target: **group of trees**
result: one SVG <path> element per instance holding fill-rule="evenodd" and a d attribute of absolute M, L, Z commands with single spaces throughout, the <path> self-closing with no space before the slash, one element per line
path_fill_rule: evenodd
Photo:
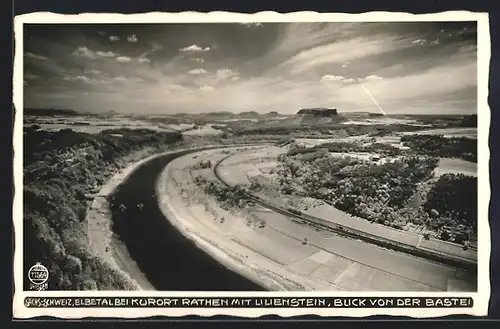
<path fill-rule="evenodd" d="M 223 209 L 229 209 L 232 207 L 242 207 L 246 204 L 245 197 L 246 189 L 239 185 L 233 187 L 229 187 L 218 181 L 212 180 L 207 180 L 200 176 L 196 176 L 194 180 L 195 184 L 203 189 L 206 194 L 214 196 Z"/>
<path fill-rule="evenodd" d="M 285 136 L 276 141 L 275 144 L 276 146 L 281 147 L 288 145 L 294 142 L 295 138 L 294 138 L 291 136 Z"/>
<path fill-rule="evenodd" d="M 212 162 L 209 160 L 202 160 L 193 165 L 192 169 L 196 170 L 197 169 L 205 169 L 212 168 Z"/>
<path fill-rule="evenodd" d="M 148 130 L 136 130 L 120 129 L 105 131 L 95 135 L 80 133 L 67 129 L 55 132 L 42 131 L 35 127 L 28 127 L 24 133 L 24 267 L 28 268 L 37 262 L 42 262 L 49 270 L 49 289 L 56 290 L 79 289 L 83 290 L 94 289 L 129 289 L 133 288 L 127 280 L 101 260 L 93 256 L 88 249 L 87 226 L 85 219 L 92 193 L 115 172 L 126 165 L 128 160 L 135 161 L 134 157 L 143 157 L 156 151 L 166 149 L 182 139 L 182 135 L 175 133 L 160 133 Z M 149 151 L 143 152 L 146 147 Z"/>
<path fill-rule="evenodd" d="M 321 150 L 338 153 L 365 152 L 376 153 L 390 156 L 415 154 L 439 157 L 451 157 L 458 158 L 469 161 L 477 162 L 477 140 L 463 137 L 446 138 L 439 135 L 406 135 L 401 138 L 403 145 L 409 147 L 409 150 L 403 150 L 390 144 L 377 142 L 364 144 L 342 141 L 337 141 L 324 143 L 311 147 L 307 147 L 292 143 L 287 154 L 293 156 L 300 154 L 315 153 Z"/>
<path fill-rule="evenodd" d="M 478 188 L 477 183 L 477 178 L 460 174 L 444 174 L 438 179 L 427 194 L 427 197 L 423 207 L 430 217 L 429 225 L 433 228 L 444 228 L 444 235 L 450 236 L 455 235 L 464 240 L 464 236 L 469 229 L 472 233 L 477 231 L 477 194 Z"/>
<path fill-rule="evenodd" d="M 310 147 L 294 143 L 290 145 L 289 149 L 287 153 L 288 156 L 295 156 L 299 154 L 304 154 L 322 152 L 344 153 L 361 152 L 374 152 L 385 155 L 394 156 L 404 154 L 400 149 L 389 144 L 381 143 L 372 143 L 365 145 L 358 143 L 349 142 L 341 141 L 330 142 L 324 143 Z"/>
<path fill-rule="evenodd" d="M 334 204 L 339 208 L 354 215 L 361 216 L 365 209 L 375 208 L 380 204 L 385 204 L 389 207 L 397 208 L 402 206 L 407 198 L 411 196 L 414 192 L 416 184 L 431 177 L 438 162 L 437 158 L 427 157 L 417 157 L 409 156 L 379 164 L 353 157 L 331 157 L 322 153 L 312 153 L 317 156 L 306 162 L 289 157 L 282 158 L 278 170 L 280 184 L 286 193 L 293 189 L 289 188 L 291 184 L 299 184 L 302 190 L 310 196 L 326 200 Z M 378 209 L 371 217 L 380 215 Z"/>
<path fill-rule="evenodd" d="M 412 115 L 412 117 L 416 119 L 423 124 L 430 125 L 434 127 L 446 128 L 459 127 L 466 127 L 477 128 L 477 113 L 472 115 Z"/>
<path fill-rule="evenodd" d="M 227 127 L 231 129 L 234 134 L 238 136 L 243 135 L 289 135 L 304 136 L 327 135 L 335 135 L 340 130 L 348 136 L 356 136 L 370 134 L 377 136 L 381 136 L 402 131 L 412 131 L 421 130 L 421 127 L 414 125 L 399 124 L 389 125 L 375 124 L 371 125 L 349 124 L 345 124 L 337 122 L 328 123 L 305 124 L 287 119 L 277 123 L 262 122 L 252 123 L 228 122 Z"/>
<path fill-rule="evenodd" d="M 440 135 L 407 135 L 400 138 L 404 145 L 409 147 L 419 154 L 424 154 L 442 157 L 447 157 L 458 158 L 469 161 L 477 162 L 477 139 L 473 139 L 464 137 L 454 137 L 446 138 Z"/>
<path fill-rule="evenodd" d="M 423 128 L 418 125 L 411 125 L 407 124 L 397 123 L 398 124 L 384 125 L 365 125 L 364 133 L 371 137 L 381 137 L 392 134 L 398 132 L 410 132 L 420 130 Z"/>
<path fill-rule="evenodd" d="M 426 156 L 404 156 L 380 164 L 350 156 L 336 157 L 319 151 L 308 154 L 307 160 L 299 156 L 281 155 L 276 172 L 281 193 L 313 197 L 325 201 L 350 214 L 397 228 L 402 228 L 408 223 L 423 225 L 437 232 L 447 226 L 452 227 L 459 225 L 474 231 L 477 220 L 477 183 L 476 178 L 460 175 L 444 175 L 433 184 L 424 203 L 415 205 L 409 202 L 420 184 L 429 181 L 438 163 L 438 158 Z"/>

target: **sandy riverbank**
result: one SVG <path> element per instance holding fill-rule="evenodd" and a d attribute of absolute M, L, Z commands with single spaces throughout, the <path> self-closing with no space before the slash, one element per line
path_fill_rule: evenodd
<path fill-rule="evenodd" d="M 87 215 L 89 247 L 92 254 L 107 262 L 110 266 L 124 275 L 136 286 L 138 290 L 154 290 L 154 289 L 129 255 L 126 248 L 118 239 L 114 238 L 112 227 L 112 216 L 107 199 L 122 183 L 142 165 L 147 162 L 164 154 L 172 153 L 174 152 L 166 152 L 150 156 L 137 162 L 131 164 L 117 173 L 103 185 L 100 191 L 95 197 L 90 210 Z"/>
<path fill-rule="evenodd" d="M 215 145 L 207 145 L 199 147 L 173 150 L 152 155 L 139 161 L 133 163 L 122 169 L 114 175 L 102 186 L 100 191 L 95 197 L 86 218 L 88 225 L 88 239 L 90 252 L 104 261 L 115 270 L 125 276 L 135 286 L 137 290 L 156 290 L 143 273 L 132 256 L 130 255 L 127 246 L 113 233 L 113 220 L 107 199 L 112 194 L 138 170 L 143 165 L 163 156 L 189 151 L 196 151 L 208 148 L 226 148 L 229 146 Z M 244 147 L 246 144 L 242 144 L 237 147 Z"/>
<path fill-rule="evenodd" d="M 182 150 L 173 150 L 152 155 L 139 161 L 135 162 L 124 168 L 114 175 L 102 186 L 100 191 L 95 197 L 86 218 L 88 225 L 88 236 L 89 246 L 91 253 L 105 261 L 106 263 L 129 279 L 131 283 L 137 287 L 137 290 L 156 290 L 147 279 L 128 252 L 126 246 L 114 235 L 112 227 L 112 216 L 107 198 L 141 166 L 150 161 L 165 155 L 177 153 Z M 207 147 L 215 147 L 212 145 L 193 149 L 192 150 L 201 149 Z"/>

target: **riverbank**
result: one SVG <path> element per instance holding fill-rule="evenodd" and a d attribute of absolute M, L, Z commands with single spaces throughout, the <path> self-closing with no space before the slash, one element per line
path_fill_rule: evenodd
<path fill-rule="evenodd" d="M 184 290 L 243 290 L 254 291 L 263 289 L 253 284 L 242 282 L 240 277 L 224 268 L 198 249 L 186 244 L 185 239 L 172 227 L 159 209 L 155 191 L 156 183 L 161 172 L 169 162 L 184 154 L 212 148 L 225 148 L 219 145 L 202 147 L 164 152 L 146 158 L 130 165 L 116 174 L 104 185 L 94 200 L 87 217 L 89 246 L 93 254 L 103 260 L 115 270 L 126 276 L 138 290 L 163 290 L 167 291 Z M 214 273 L 227 279 L 223 281 L 226 286 L 214 285 L 192 277 L 198 273 L 195 268 L 204 268 L 203 273 Z M 124 212 L 111 209 L 108 200 L 112 196 L 114 204 L 126 206 Z M 166 251 L 169 257 L 158 257 L 157 253 L 163 255 Z M 144 204 L 142 209 L 136 208 L 139 203 Z"/>
<path fill-rule="evenodd" d="M 113 230 L 112 214 L 109 208 L 108 197 L 142 165 L 164 154 L 173 153 L 171 152 L 153 155 L 139 161 L 131 164 L 118 172 L 103 185 L 99 193 L 95 196 L 86 220 L 88 227 L 88 235 L 89 247 L 92 254 L 100 258 L 106 262 L 114 269 L 122 273 L 139 290 L 154 290 L 154 288 L 148 281 L 143 273 L 142 273 L 119 240 L 114 237 Z"/>

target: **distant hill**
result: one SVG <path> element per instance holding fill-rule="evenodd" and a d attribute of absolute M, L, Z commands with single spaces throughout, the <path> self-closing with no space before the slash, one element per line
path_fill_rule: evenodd
<path fill-rule="evenodd" d="M 258 112 L 254 111 L 245 111 L 247 112 L 242 112 L 237 114 L 237 117 L 242 118 L 257 118 L 261 115 Z"/>
<path fill-rule="evenodd" d="M 219 112 L 213 112 L 205 113 L 201 113 L 198 115 L 202 115 L 212 117 L 234 117 L 235 115 L 234 113 L 227 111 L 221 111 Z"/>
<path fill-rule="evenodd" d="M 282 116 L 279 112 L 275 111 L 271 111 L 266 114 L 263 115 L 266 117 L 278 117 Z"/>
<path fill-rule="evenodd" d="M 338 122 L 343 120 L 343 117 L 339 115 L 337 109 L 321 108 L 305 108 L 307 109 L 302 109 L 298 111 L 296 117 L 294 121 L 303 125 L 318 125 Z"/>
<path fill-rule="evenodd" d="M 347 112 L 343 113 L 343 115 L 348 118 L 367 118 L 378 117 L 382 117 L 384 116 L 382 113 L 376 112 Z"/>
<path fill-rule="evenodd" d="M 333 117 L 338 116 L 338 114 L 337 109 L 319 108 L 309 108 L 307 109 L 302 109 L 297 112 L 297 115 L 311 115 L 317 117 Z"/>
<path fill-rule="evenodd" d="M 64 109 L 42 109 L 28 108 L 24 108 L 24 115 L 39 116 L 77 116 L 82 115 L 82 114 L 74 110 Z"/>

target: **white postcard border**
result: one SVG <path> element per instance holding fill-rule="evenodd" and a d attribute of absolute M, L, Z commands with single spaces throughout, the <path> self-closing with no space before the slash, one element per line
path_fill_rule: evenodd
<path fill-rule="evenodd" d="M 489 91 L 489 67 L 491 52 L 488 14 L 482 13 L 475 13 L 464 11 L 453 11 L 430 14 L 416 14 L 384 12 L 373 12 L 358 14 L 299 12 L 283 14 L 269 11 L 252 14 L 233 13 L 217 11 L 208 13 L 189 12 L 175 13 L 113 14 L 92 14 L 66 15 L 43 12 L 26 14 L 15 17 L 15 51 L 13 85 L 13 95 L 15 107 L 15 116 L 13 142 L 14 152 L 14 177 L 15 191 L 13 207 L 13 221 L 15 232 L 14 279 L 16 290 L 13 302 L 13 315 L 17 318 L 29 318 L 48 315 L 60 318 L 105 317 L 138 318 L 162 315 L 172 317 L 195 315 L 203 316 L 226 315 L 245 317 L 256 317 L 273 314 L 285 317 L 303 315 L 362 317 L 373 315 L 388 315 L 418 317 L 436 317 L 457 314 L 465 314 L 483 316 L 487 313 L 490 294 L 490 277 L 489 273 L 490 257 L 489 203 L 490 197 L 489 168 L 489 147 L 490 111 L 487 99 Z M 478 209 L 478 293 L 393 293 L 371 292 L 237 292 L 137 292 L 115 291 L 83 292 L 79 291 L 45 292 L 22 292 L 24 274 L 22 267 L 23 243 L 23 195 L 22 191 L 23 181 L 23 55 L 23 24 L 32 23 L 131 23 L 176 23 L 283 22 L 377 22 L 416 21 L 477 21 L 478 27 L 478 166 Z M 311 297 L 318 296 L 395 297 L 474 297 L 474 307 L 469 309 L 436 308 L 403 309 L 335 308 L 270 309 L 187 308 L 139 308 L 135 309 L 105 308 L 25 308 L 24 301 L 25 296 L 80 296 L 112 296 L 212 297 L 292 296 Z"/>

